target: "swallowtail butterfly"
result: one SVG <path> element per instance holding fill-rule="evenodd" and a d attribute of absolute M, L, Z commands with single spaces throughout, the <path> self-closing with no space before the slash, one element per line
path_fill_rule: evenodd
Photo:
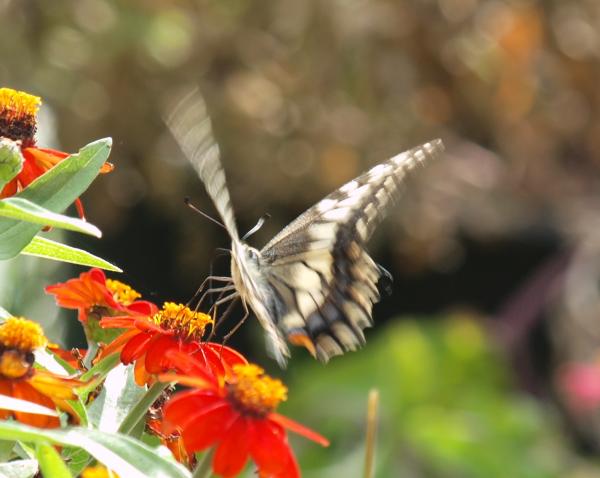
<path fill-rule="evenodd" d="M 285 338 L 292 344 L 305 346 L 313 355 L 322 361 L 359 347 L 365 343 L 363 329 L 372 325 L 372 307 L 379 299 L 377 284 L 384 270 L 375 263 L 365 250 L 365 244 L 399 193 L 406 175 L 417 166 L 439 155 L 443 150 L 442 140 L 437 139 L 400 154 L 374 167 L 330 194 L 298 217 L 260 250 L 247 245 L 238 234 L 217 144 L 214 139 L 205 104 L 199 93 L 194 91 L 178 103 L 165 120 L 179 145 L 199 175 L 213 201 L 232 240 L 231 259 L 231 282 L 220 290 L 232 291 L 228 298 L 239 298 L 252 309 L 266 333 L 269 352 L 283 367 L 290 354 Z"/>

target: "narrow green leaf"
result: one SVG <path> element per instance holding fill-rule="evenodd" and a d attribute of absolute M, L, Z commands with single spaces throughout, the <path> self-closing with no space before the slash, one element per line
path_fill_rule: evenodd
<path fill-rule="evenodd" d="M 40 236 L 35 236 L 32 240 L 22 251 L 23 254 L 35 256 L 92 267 L 96 267 L 107 270 L 118 272 L 123 272 L 120 268 L 92 254 L 80 249 L 62 244 Z"/>
<path fill-rule="evenodd" d="M 41 443 L 49 442 L 60 445 L 82 448 L 121 476 L 131 478 L 191 478 L 190 472 L 181 465 L 170 459 L 164 458 L 161 449 L 152 448 L 135 439 L 116 433 L 107 433 L 96 430 L 79 427 L 71 427 L 63 429 L 39 429 L 16 422 L 8 421 L 0 421 L 0 439 L 12 439 L 26 442 Z"/>
<path fill-rule="evenodd" d="M 112 142 L 109 137 L 105 139 L 96 141 L 82 148 L 79 153 L 68 157 L 39 177 L 26 188 L 13 197 L 23 198 L 53 212 L 61 212 L 66 208 L 87 189 L 105 162 L 110 152 Z M 5 218 L 0 218 L 0 259 L 7 259 L 15 256 L 27 245 L 43 226 Z"/>
<path fill-rule="evenodd" d="M 46 443 L 38 443 L 36 447 L 36 456 L 42 476 L 56 478 L 72 478 L 72 476 L 60 455 L 53 446 Z"/>
<path fill-rule="evenodd" d="M 83 220 L 55 213 L 25 199 L 17 197 L 11 197 L 0 200 L 0 217 L 4 217 L 37 224 L 75 231 L 95 236 L 99 238 L 102 235 L 100 230 L 95 226 Z"/>
<path fill-rule="evenodd" d="M 41 415 L 54 416 L 54 417 L 58 416 L 57 412 L 54 410 L 32 402 L 15 398 L 0 394 L 0 409 L 9 410 Z"/>
<path fill-rule="evenodd" d="M 7 138 L 0 138 L 0 190 L 22 170 L 24 159 L 21 153 L 19 145 L 14 141 Z"/>
<path fill-rule="evenodd" d="M 36 460 L 32 459 L 22 459 L 0 464 L 0 477 L 5 478 L 32 478 L 38 473 L 38 464 Z"/>
<path fill-rule="evenodd" d="M 137 424 L 144 419 L 150 407 L 160 396 L 169 384 L 165 383 L 157 382 L 148 390 L 147 390 L 130 411 L 120 425 L 118 431 L 126 434 L 131 435 Z"/>

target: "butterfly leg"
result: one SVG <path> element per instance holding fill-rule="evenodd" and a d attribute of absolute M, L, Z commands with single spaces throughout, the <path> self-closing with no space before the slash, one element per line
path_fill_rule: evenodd
<path fill-rule="evenodd" d="M 198 310 L 202 304 L 204 300 L 208 295 L 213 294 L 219 293 L 220 294 L 217 300 L 214 305 L 216 305 L 220 301 L 223 296 L 224 292 L 235 291 L 235 285 L 231 284 L 230 285 L 226 285 L 222 287 L 208 288 L 210 289 L 205 290 L 201 297 L 196 306 L 196 310 Z"/>
<path fill-rule="evenodd" d="M 228 283 L 232 282 L 232 278 L 224 276 L 208 276 L 202 283 L 198 288 L 190 300 L 185 304 L 188 306 L 195 301 L 202 292 L 208 283 L 213 280 L 219 282 Z"/>
<path fill-rule="evenodd" d="M 226 319 L 229 315 L 233 309 L 237 302 L 237 298 L 234 298 L 217 320 L 214 316 L 214 325 L 212 328 L 207 340 L 212 341 L 219 327 Z M 214 311 L 214 315 L 216 315 L 216 308 Z"/>
<path fill-rule="evenodd" d="M 242 300 L 242 304 L 244 308 L 244 315 L 240 321 L 223 337 L 223 345 L 224 345 L 242 325 L 248 317 L 250 313 L 247 305 L 245 301 Z"/>

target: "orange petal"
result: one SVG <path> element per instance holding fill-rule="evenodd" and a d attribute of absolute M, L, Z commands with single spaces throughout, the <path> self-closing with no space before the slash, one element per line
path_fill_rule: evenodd
<path fill-rule="evenodd" d="M 316 432 L 313 431 L 297 422 L 277 413 L 271 413 L 267 416 L 271 421 L 275 422 L 287 429 L 291 431 L 317 443 L 325 447 L 329 446 L 329 441 L 324 437 Z"/>

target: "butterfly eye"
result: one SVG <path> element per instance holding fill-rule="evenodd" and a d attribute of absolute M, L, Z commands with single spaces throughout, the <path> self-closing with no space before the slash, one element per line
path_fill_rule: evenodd
<path fill-rule="evenodd" d="M 257 250 L 253 248 L 248 247 L 246 251 L 247 255 L 247 258 L 255 263 L 258 263 L 259 258 L 259 254 Z"/>

